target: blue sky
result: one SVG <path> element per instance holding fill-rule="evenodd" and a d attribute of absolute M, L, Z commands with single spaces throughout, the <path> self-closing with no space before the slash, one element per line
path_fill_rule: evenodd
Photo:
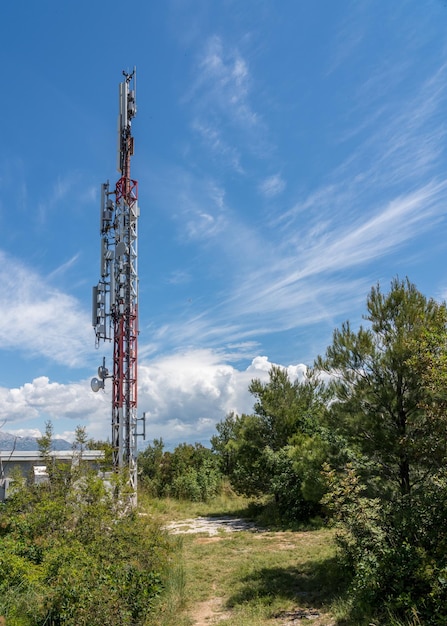
<path fill-rule="evenodd" d="M 7 432 L 36 435 L 50 419 L 58 436 L 70 437 L 77 425 L 85 426 L 90 437 L 107 438 L 110 434 L 110 390 L 93 395 L 89 383 L 104 355 L 110 364 L 111 346 L 96 348 L 91 323 L 91 288 L 99 279 L 99 198 L 101 182 L 117 180 L 116 164 L 118 85 L 124 71 L 137 67 L 137 115 L 132 125 L 136 144 L 131 173 L 139 182 L 139 274 L 140 278 L 139 413 L 148 412 L 147 439 L 162 437 L 168 446 L 183 441 L 208 441 L 216 423 L 231 410 L 250 412 L 253 402 L 246 389 L 252 377 L 266 379 L 271 363 L 287 366 L 292 376 L 299 375 L 330 342 L 333 330 L 346 319 L 360 325 L 369 288 L 379 281 L 386 291 L 393 277 L 409 277 L 425 295 L 444 300 L 447 294 L 446 248 L 447 166 L 447 4 L 441 0 L 339 0 L 169 0 L 158 2 L 20 0 L 3 6 L 0 43 L 3 62 L 0 159 L 0 426 Z"/>

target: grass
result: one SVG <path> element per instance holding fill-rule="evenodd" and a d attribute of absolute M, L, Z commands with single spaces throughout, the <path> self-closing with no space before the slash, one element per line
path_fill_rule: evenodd
<path fill-rule="evenodd" d="M 351 607 L 347 596 L 343 573 L 337 561 L 334 531 L 317 522 L 306 529 L 281 528 L 275 516 L 267 516 L 268 507 L 253 506 L 248 500 L 227 493 L 209 503 L 180 502 L 168 499 L 162 500 L 140 499 L 140 506 L 163 524 L 192 518 L 231 515 L 264 521 L 258 532 L 246 531 L 227 533 L 223 531 L 214 537 L 204 533 L 172 536 L 173 552 L 168 574 L 166 593 L 156 611 L 146 626 L 211 626 L 217 624 L 224 626 L 284 626 L 292 624 L 322 626 L 379 626 L 366 614 L 349 617 Z M 381 626 L 422 626 L 416 614 L 404 623 L 390 615 Z"/>
<path fill-rule="evenodd" d="M 289 615 L 300 615 L 299 623 L 303 625 L 328 626 L 336 624 L 334 611 L 337 606 L 337 598 L 342 592 L 340 581 L 341 577 L 336 558 L 333 531 L 325 528 L 306 531 L 277 530 L 273 531 L 224 533 L 211 537 L 205 534 L 176 536 L 173 540 L 177 543 L 169 574 L 168 594 L 153 623 L 162 626 L 185 626 L 217 623 L 227 626 L 257 626 L 262 624 L 280 626 L 291 621 Z M 253 517 L 249 501 L 227 494 L 207 503 L 188 503 L 171 500 L 149 500 L 139 504 L 163 523 L 194 517 L 229 514 Z"/>
<path fill-rule="evenodd" d="M 224 599 L 223 606 L 232 613 L 225 623 L 249 626 L 259 623 L 278 623 L 275 616 L 285 611 L 291 611 L 296 608 L 317 610 L 321 615 L 328 613 L 331 593 L 328 589 L 333 589 L 335 556 L 331 533 L 327 531 L 299 533 L 287 531 L 270 533 L 239 532 L 219 537 L 217 541 L 210 541 L 206 538 L 189 536 L 184 539 L 184 555 L 187 566 L 187 594 L 189 607 L 193 609 L 194 605 L 207 599 L 213 594 Z M 329 614 L 327 620 L 321 619 L 319 624 L 330 624 Z"/>
<path fill-rule="evenodd" d="M 148 511 L 163 523 L 168 521 L 172 521 L 203 516 L 235 515 L 249 519 L 253 517 L 253 503 L 245 497 L 237 495 L 229 489 L 228 489 L 208 502 L 194 502 L 178 500 L 171 498 L 152 498 L 143 493 L 139 494 L 139 508 L 144 511 Z"/>

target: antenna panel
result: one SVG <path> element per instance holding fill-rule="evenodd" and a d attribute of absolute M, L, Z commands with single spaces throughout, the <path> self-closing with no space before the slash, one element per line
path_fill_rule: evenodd
<path fill-rule="evenodd" d="M 121 117 L 122 116 L 118 115 L 117 126 L 117 163 L 116 167 L 118 172 L 121 172 Z"/>
<path fill-rule="evenodd" d="M 107 274 L 107 263 L 105 259 L 105 255 L 107 247 L 107 243 L 105 239 L 101 238 L 100 262 L 100 275 L 104 278 Z"/>
<path fill-rule="evenodd" d="M 120 132 L 127 128 L 128 122 L 128 108 L 127 104 L 128 86 L 126 81 L 119 84 L 119 104 L 120 126 Z"/>
<path fill-rule="evenodd" d="M 98 323 L 97 308 L 98 296 L 98 288 L 97 286 L 93 286 L 92 291 L 92 326 L 96 328 L 96 327 Z"/>
<path fill-rule="evenodd" d="M 135 117 L 136 113 L 135 90 L 131 90 L 130 89 L 128 99 L 128 105 L 127 110 L 128 108 L 128 114 L 129 118 Z"/>
<path fill-rule="evenodd" d="M 110 306 L 113 307 L 115 303 L 115 278 L 113 270 L 111 273 L 110 280 Z"/>

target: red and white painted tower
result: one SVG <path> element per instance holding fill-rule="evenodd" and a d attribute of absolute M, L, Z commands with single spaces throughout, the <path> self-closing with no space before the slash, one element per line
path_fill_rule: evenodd
<path fill-rule="evenodd" d="M 136 113 L 136 75 L 135 68 L 131 74 L 123 72 L 125 79 L 119 86 L 118 151 L 118 169 L 120 176 L 112 192 L 108 182 L 102 185 L 100 217 L 101 252 L 101 277 L 98 285 L 93 288 L 93 316 L 92 321 L 95 331 L 97 347 L 101 341 L 113 341 L 113 374 L 109 374 L 104 362 L 98 369 L 98 378 L 93 379 L 91 385 L 94 392 L 104 388 L 106 378 L 112 378 L 112 432 L 113 462 L 115 470 L 128 469 L 130 487 L 136 498 L 137 480 L 136 448 L 137 428 L 137 355 L 138 333 L 138 281 L 137 258 L 137 229 L 139 213 L 138 198 L 138 182 L 131 177 L 131 160 L 134 144 L 131 128 L 131 122 Z"/>

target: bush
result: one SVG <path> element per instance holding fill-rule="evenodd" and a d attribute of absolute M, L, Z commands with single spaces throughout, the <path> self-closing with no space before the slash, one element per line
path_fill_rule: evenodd
<path fill-rule="evenodd" d="M 167 538 L 157 527 L 134 513 L 126 513 L 117 509 L 117 503 L 107 491 L 101 479 L 81 467 L 77 475 L 73 475 L 68 483 L 54 480 L 48 484 L 30 487 L 22 486 L 0 509 L 0 614 L 6 617 L 9 626 L 39 626 L 44 623 L 53 626 L 105 626 L 115 624 L 126 626 L 143 626 L 163 590 L 163 580 L 170 549 Z"/>
<path fill-rule="evenodd" d="M 274 495 L 276 504 L 281 517 L 285 521 L 306 521 L 320 512 L 320 508 L 318 502 L 314 503 L 304 498 L 302 490 L 302 476 L 296 472 L 293 456 L 294 451 L 292 447 L 286 446 L 277 452 L 273 452 L 270 448 L 266 448 L 264 452 L 264 461 L 270 475 L 270 492 Z"/>
<path fill-rule="evenodd" d="M 220 492 L 222 481 L 222 475 L 219 469 L 219 461 L 216 455 L 209 449 L 197 443 L 193 445 L 184 443 L 177 446 L 173 452 L 163 451 L 163 440 L 154 440 L 153 445 L 149 444 L 145 450 L 139 454 L 138 461 L 142 483 L 152 497 L 168 496 L 180 499 L 194 501 L 206 501 Z"/>
<path fill-rule="evenodd" d="M 447 474 L 444 470 L 435 477 L 424 482 L 424 489 L 410 496 L 406 496 L 386 502 L 364 496 L 365 490 L 352 466 L 348 466 L 342 478 L 332 471 L 326 470 L 330 490 L 324 501 L 333 513 L 340 526 L 337 541 L 346 570 L 351 573 L 350 595 L 353 617 L 369 615 L 382 619 L 388 619 L 396 623 L 411 623 L 416 617 L 426 626 L 444 626 L 447 622 L 447 568 L 445 562 L 447 542 L 447 531 L 441 521 L 447 516 Z"/>

